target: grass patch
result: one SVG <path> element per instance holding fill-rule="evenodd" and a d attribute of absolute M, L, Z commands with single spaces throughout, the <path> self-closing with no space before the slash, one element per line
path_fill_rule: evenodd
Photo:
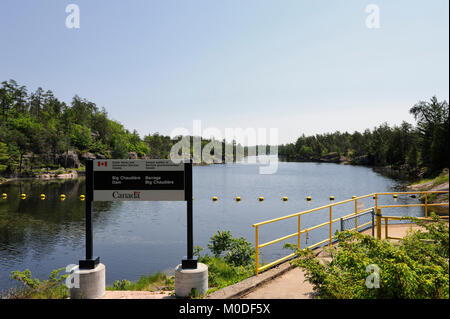
<path fill-rule="evenodd" d="M 119 290 L 142 291 L 169 291 L 174 290 L 174 277 L 161 272 L 159 272 L 154 274 L 141 276 L 137 282 L 133 282 L 126 280 L 116 280 L 112 286 L 107 286 L 105 290 Z"/>
<path fill-rule="evenodd" d="M 211 293 L 217 290 L 239 282 L 253 275 L 255 271 L 254 265 L 248 266 L 237 266 L 228 262 L 222 257 L 209 256 L 207 255 L 199 258 L 198 261 L 207 265 L 208 267 L 208 282 L 209 288 L 208 293 Z M 134 282 L 126 280 L 116 280 L 113 285 L 106 287 L 106 290 L 115 291 L 174 291 L 174 276 L 169 276 L 164 273 L 159 272 L 155 274 L 141 276 L 138 281 Z"/>
<path fill-rule="evenodd" d="M 436 178 L 433 180 L 433 184 L 431 185 L 436 186 L 438 185 L 449 181 L 449 175 L 448 173 L 445 175 L 441 175 Z"/>
<path fill-rule="evenodd" d="M 199 262 L 206 264 L 208 267 L 208 272 L 209 288 L 208 293 L 211 293 L 215 291 L 234 284 L 254 275 L 255 271 L 254 265 L 248 266 L 236 266 L 227 262 L 224 258 L 220 257 L 208 256 L 203 256 L 199 258 Z"/>
<path fill-rule="evenodd" d="M 411 186 L 415 186 L 425 184 L 433 181 L 435 179 L 422 179 L 422 180 L 412 183 Z"/>
<path fill-rule="evenodd" d="M 448 169 L 444 169 L 440 175 L 434 178 L 430 179 L 424 179 L 420 181 L 411 184 L 414 185 L 412 186 L 425 184 L 427 183 L 431 183 L 432 187 L 436 186 L 449 181 L 449 173 Z"/>

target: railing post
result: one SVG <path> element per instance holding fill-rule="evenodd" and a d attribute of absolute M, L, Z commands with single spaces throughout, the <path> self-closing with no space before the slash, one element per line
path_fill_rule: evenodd
<path fill-rule="evenodd" d="M 371 212 L 372 218 L 372 237 L 375 237 L 375 211 L 373 208 Z"/>
<path fill-rule="evenodd" d="M 378 195 L 379 194 L 375 193 L 375 212 L 378 212 Z"/>
<path fill-rule="evenodd" d="M 425 193 L 425 217 L 428 217 L 428 203 L 427 194 L 429 193 Z"/>
<path fill-rule="evenodd" d="M 381 217 L 382 217 L 381 213 L 381 209 L 377 209 L 376 212 L 376 220 L 377 234 L 377 238 L 380 239 L 381 239 Z"/>
<path fill-rule="evenodd" d="M 357 208 L 357 199 L 355 199 L 355 229 L 356 233 L 358 231 L 357 216 L 358 211 Z"/>
<path fill-rule="evenodd" d="M 330 235 L 329 241 L 329 245 L 331 248 L 332 242 L 332 206 L 330 206 L 329 216 L 330 220 L 329 237 Z"/>
<path fill-rule="evenodd" d="M 388 239 L 388 219 L 387 217 L 383 218 L 385 219 L 385 239 Z"/>
<path fill-rule="evenodd" d="M 299 251 L 301 248 L 301 215 L 298 215 L 298 242 L 297 247 Z"/>
<path fill-rule="evenodd" d="M 255 270 L 257 276 L 259 272 L 259 247 L 258 230 L 258 226 L 255 226 L 255 263 L 256 265 Z"/>

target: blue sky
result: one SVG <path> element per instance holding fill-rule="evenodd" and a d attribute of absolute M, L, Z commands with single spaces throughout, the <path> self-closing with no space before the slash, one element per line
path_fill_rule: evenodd
<path fill-rule="evenodd" d="M 192 131 L 192 120 L 202 120 L 202 128 L 215 127 L 222 131 L 226 128 L 279 128 L 280 143 L 293 142 L 300 134 L 363 130 L 383 123 L 399 124 L 404 120 L 414 122 L 407 110 L 417 102 L 437 96 L 439 100 L 449 100 L 449 0 L 415 1 L 409 0 L 383 1 L 367 0 L 278 0 L 149 0 L 115 1 L 83 0 L 0 0 L 0 81 L 13 79 L 32 90 L 40 86 L 53 91 L 57 97 L 69 103 L 75 93 L 94 102 L 100 107 L 105 107 L 110 117 L 121 122 L 130 130 L 135 129 L 142 135 L 157 132 L 168 135 L 174 128 L 184 127 Z M 372 3 L 380 7 L 381 29 L 368 29 L 364 23 L 368 15 L 364 9 Z M 72 2 L 80 7 L 80 29 L 67 29 L 65 8 Z"/>

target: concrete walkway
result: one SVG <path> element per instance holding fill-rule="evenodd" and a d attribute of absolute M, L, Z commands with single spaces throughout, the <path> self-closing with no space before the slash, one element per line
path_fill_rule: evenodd
<path fill-rule="evenodd" d="M 307 281 L 305 281 L 304 271 L 299 268 L 295 268 L 276 278 L 259 288 L 242 297 L 242 299 L 312 299 L 313 286 Z"/>
<path fill-rule="evenodd" d="M 405 236 L 406 236 L 409 231 L 417 230 L 422 229 L 420 230 L 424 230 L 423 228 L 415 224 L 389 224 L 388 227 L 388 236 L 391 237 L 401 238 Z M 382 225 L 381 230 L 381 239 L 385 239 L 385 225 Z M 369 229 L 361 233 L 371 235 L 373 230 Z M 375 236 L 376 234 L 376 229 L 375 231 Z"/>

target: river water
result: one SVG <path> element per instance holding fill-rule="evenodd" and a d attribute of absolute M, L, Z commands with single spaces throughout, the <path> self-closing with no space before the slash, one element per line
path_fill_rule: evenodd
<path fill-rule="evenodd" d="M 193 167 L 194 199 L 194 245 L 203 247 L 206 254 L 209 239 L 217 230 L 229 230 L 235 236 L 244 237 L 254 244 L 254 229 L 251 224 L 328 204 L 330 195 L 339 201 L 371 193 L 391 191 L 400 183 L 383 176 L 366 167 L 335 164 L 280 162 L 276 174 L 260 175 L 258 165 L 236 164 L 197 166 Z M 64 181 L 48 181 L 28 180 L 11 182 L 0 185 L 0 193 L 8 193 L 8 199 L 0 199 L 0 290 L 4 290 L 17 284 L 9 278 L 11 271 L 30 269 L 33 275 L 45 280 L 52 270 L 76 263 L 84 257 L 84 203 L 78 199 L 85 189 L 84 179 Z M 171 272 L 186 253 L 186 202 L 95 202 L 93 220 L 94 234 L 94 253 L 106 266 L 106 280 L 108 285 L 119 279 L 137 280 L 140 276 L 158 271 Z M 260 243 L 275 239 L 298 231 L 295 218 L 278 223 L 262 226 L 260 230 Z M 263 261 L 268 262 L 288 254 L 282 243 L 261 249 Z M 323 210 L 302 217 L 302 229 L 324 222 L 328 219 L 329 210 Z M 329 228 L 323 227 L 310 232 L 308 239 L 302 236 L 302 245 L 315 243 L 326 238 Z M 423 216 L 423 208 L 389 209 L 389 215 L 406 215 Z M 408 203 L 417 203 L 416 199 L 405 196 L 394 199 L 387 195 L 379 204 Z M 354 203 L 333 209 L 333 219 L 354 212 Z M 374 206 L 373 200 L 369 198 L 359 204 L 366 208 Z M 59 194 L 67 195 L 66 200 L 60 201 Z M 20 193 L 28 194 L 25 200 L 20 199 Z M 39 199 L 41 192 L 46 194 L 46 200 Z M 242 197 L 240 203 L 234 200 L 236 196 Z M 310 203 L 304 199 L 308 196 L 313 197 Z M 215 203 L 210 199 L 214 196 L 219 198 Z M 339 223 L 335 223 L 333 230 L 339 229 Z M 260 196 L 264 196 L 264 202 L 257 201 Z M 282 201 L 282 196 L 287 196 L 289 201 Z"/>

